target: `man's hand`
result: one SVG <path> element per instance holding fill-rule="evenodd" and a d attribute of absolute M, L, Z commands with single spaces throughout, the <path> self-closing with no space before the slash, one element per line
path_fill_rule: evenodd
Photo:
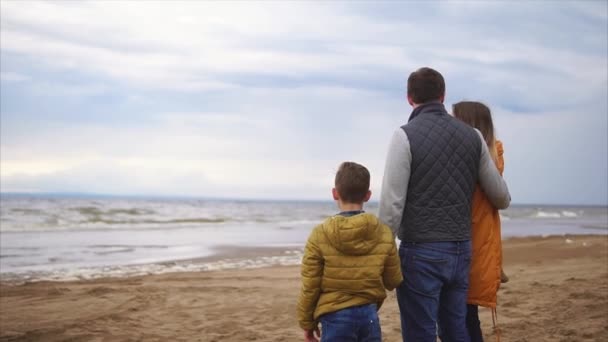
<path fill-rule="evenodd" d="M 319 342 L 320 336 L 320 332 L 318 326 L 317 328 L 310 330 L 305 330 L 304 332 L 305 342 Z"/>

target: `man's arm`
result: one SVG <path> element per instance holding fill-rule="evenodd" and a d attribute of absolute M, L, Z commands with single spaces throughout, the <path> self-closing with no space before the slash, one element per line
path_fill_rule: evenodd
<path fill-rule="evenodd" d="M 511 197 L 506 183 L 500 174 L 494 162 L 491 157 L 486 143 L 481 133 L 477 130 L 476 130 L 481 140 L 481 151 L 479 169 L 479 182 L 485 194 L 492 204 L 498 209 L 505 209 L 510 205 Z"/>
<path fill-rule="evenodd" d="M 397 235 L 401 223 L 406 200 L 408 184 L 409 183 L 411 162 L 411 154 L 409 140 L 404 130 L 400 128 L 394 132 L 391 139 L 385 166 L 383 181 L 380 200 L 379 215 L 380 220 L 390 227 L 394 235 Z"/>

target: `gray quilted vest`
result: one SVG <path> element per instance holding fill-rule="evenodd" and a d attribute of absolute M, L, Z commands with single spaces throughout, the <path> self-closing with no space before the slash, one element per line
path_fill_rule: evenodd
<path fill-rule="evenodd" d="M 477 132 L 466 124 L 448 114 L 442 103 L 428 103 L 415 109 L 406 125 L 402 126 L 409 140 L 412 159 L 409 183 L 403 217 L 398 235 L 402 241 L 413 242 L 462 241 L 471 239 L 471 207 L 472 197 L 477 181 L 481 150 L 481 140 Z"/>

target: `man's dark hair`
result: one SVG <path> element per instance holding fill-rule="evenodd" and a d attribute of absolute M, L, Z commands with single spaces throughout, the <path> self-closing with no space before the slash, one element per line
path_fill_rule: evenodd
<path fill-rule="evenodd" d="M 353 162 L 343 162 L 339 167 L 335 177 L 335 187 L 339 194 L 342 201 L 349 203 L 363 203 L 369 189 L 370 183 L 370 172 L 363 166 Z"/>
<path fill-rule="evenodd" d="M 408 95 L 414 103 L 419 104 L 427 103 L 427 102 L 440 100 L 440 99 L 445 93 L 445 82 L 443 76 L 435 70 L 427 67 L 423 67 L 411 73 L 408 78 L 407 91 Z"/>

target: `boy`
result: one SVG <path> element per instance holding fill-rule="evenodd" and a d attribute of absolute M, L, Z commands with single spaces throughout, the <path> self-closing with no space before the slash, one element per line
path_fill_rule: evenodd
<path fill-rule="evenodd" d="M 379 221 L 377 217 L 363 211 L 363 203 L 368 201 L 371 195 L 369 190 L 370 178 L 369 171 L 363 166 L 353 162 L 345 162 L 340 165 L 335 177 L 335 186 L 332 190 L 333 197 L 341 211 L 338 215 L 327 218 L 323 223 L 314 228 L 307 242 L 302 262 L 302 287 L 297 306 L 297 313 L 300 327 L 304 330 L 305 342 L 318 341 L 319 331 L 317 326 L 320 320 L 322 326 L 321 341 L 381 341 L 381 330 L 377 312 L 386 297 L 385 288 L 390 291 L 397 287 L 403 279 L 394 237 L 390 229 Z"/>

